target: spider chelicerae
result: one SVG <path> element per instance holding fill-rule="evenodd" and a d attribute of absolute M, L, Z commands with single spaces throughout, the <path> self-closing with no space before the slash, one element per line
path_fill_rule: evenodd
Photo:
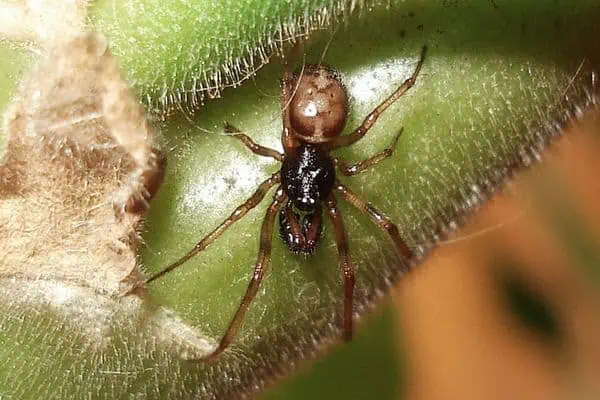
<path fill-rule="evenodd" d="M 286 62 L 281 83 L 281 100 L 283 125 L 282 138 L 283 154 L 276 150 L 256 144 L 250 137 L 229 124 L 225 123 L 225 130 L 240 141 L 255 154 L 272 158 L 282 163 L 281 169 L 260 184 L 252 196 L 234 210 L 228 218 L 203 238 L 183 257 L 146 279 L 146 284 L 158 279 L 181 265 L 205 249 L 233 224 L 238 221 L 261 202 L 272 187 L 278 185 L 273 199 L 267 210 L 261 226 L 259 253 L 250 282 L 237 310 L 217 347 L 199 360 L 214 360 L 232 343 L 242 325 L 244 317 L 259 288 L 270 261 L 272 236 L 275 219 L 279 212 L 280 236 L 291 252 L 307 255 L 313 253 L 319 241 L 322 228 L 322 207 L 326 211 L 333 228 L 344 286 L 343 324 L 344 340 L 351 340 L 353 332 L 353 297 L 355 277 L 342 216 L 336 204 L 335 192 L 363 213 L 389 235 L 399 256 L 407 261 L 413 257 L 412 251 L 401 237 L 395 224 L 369 203 L 363 200 L 335 178 L 336 170 L 346 176 L 357 175 L 390 156 L 400 136 L 401 131 L 395 138 L 391 146 L 368 158 L 354 164 L 349 164 L 340 158 L 330 156 L 331 151 L 351 145 L 362 139 L 384 111 L 414 85 L 424 62 L 427 48 L 424 46 L 417 64 L 411 76 L 365 118 L 360 126 L 348 135 L 341 135 L 347 116 L 347 94 L 338 74 L 326 65 L 307 65 L 301 74 L 292 74 Z"/>

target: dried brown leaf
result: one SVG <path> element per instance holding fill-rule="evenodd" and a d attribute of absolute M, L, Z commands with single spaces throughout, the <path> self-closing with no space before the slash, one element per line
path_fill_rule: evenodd
<path fill-rule="evenodd" d="M 0 265 L 0 275 L 50 279 L 71 282 L 108 293 L 118 293 L 121 289 L 121 280 L 131 276 L 135 282 L 140 276 L 136 266 L 135 248 L 139 242 L 138 229 L 142 213 L 147 207 L 147 201 L 156 191 L 161 181 L 164 161 L 159 154 L 153 130 L 146 121 L 143 110 L 131 93 L 102 37 L 96 34 L 85 34 L 52 50 L 22 84 L 5 115 L 7 143 L 0 170 L 0 252 L 3 256 Z"/>

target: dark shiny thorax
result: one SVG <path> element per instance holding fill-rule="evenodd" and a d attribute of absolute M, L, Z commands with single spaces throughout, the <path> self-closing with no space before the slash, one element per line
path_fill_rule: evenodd
<path fill-rule="evenodd" d="M 333 160 L 327 153 L 322 151 L 316 146 L 308 144 L 304 144 L 298 147 L 294 155 L 285 155 L 281 170 L 281 180 L 283 189 L 296 208 L 302 211 L 311 211 L 320 206 L 320 202 L 328 197 L 331 191 L 335 180 L 335 169 Z"/>

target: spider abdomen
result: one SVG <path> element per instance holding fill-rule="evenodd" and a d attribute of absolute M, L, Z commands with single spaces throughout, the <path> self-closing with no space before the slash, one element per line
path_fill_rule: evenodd
<path fill-rule="evenodd" d="M 305 144 L 297 148 L 297 152 L 292 156 L 285 156 L 282 164 L 281 173 L 281 181 L 283 189 L 298 210 L 306 212 L 310 212 L 321 206 L 320 202 L 330 194 L 335 180 L 335 168 L 334 163 L 330 156 L 325 152 L 319 150 L 315 145 Z"/>
<path fill-rule="evenodd" d="M 307 65 L 303 74 L 296 76 L 296 89 L 290 104 L 290 124 L 295 131 L 305 136 L 312 136 L 329 137 L 338 136 L 342 131 L 346 121 L 348 100 L 346 90 L 341 81 L 339 74 L 333 69 L 324 65 Z"/>

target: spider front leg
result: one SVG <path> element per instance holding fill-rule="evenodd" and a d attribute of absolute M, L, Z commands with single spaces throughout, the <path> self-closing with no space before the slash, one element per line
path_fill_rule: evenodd
<path fill-rule="evenodd" d="M 158 272 L 145 279 L 144 283 L 147 284 L 159 278 L 172 271 L 205 249 L 227 230 L 232 224 L 238 221 L 245 216 L 248 212 L 259 204 L 271 187 L 280 182 L 280 174 L 278 172 L 273 174 L 266 180 L 261 183 L 258 188 L 248 200 L 236 208 L 230 216 L 216 228 L 202 239 L 185 255 L 175 262 Z M 128 293 L 130 293 L 136 289 L 135 285 Z"/>
<path fill-rule="evenodd" d="M 289 60 L 287 57 L 284 61 L 283 77 L 280 81 L 280 103 L 283 126 L 281 140 L 285 153 L 289 154 L 293 153 L 294 149 L 298 145 L 298 141 L 294 136 L 290 121 L 290 104 L 292 100 L 293 93 L 296 88 L 294 86 L 295 80 L 289 64 Z M 292 52 L 295 53 L 299 52 L 299 42 L 294 45 Z"/>
<path fill-rule="evenodd" d="M 348 239 L 344 226 L 342 216 L 337 206 L 335 198 L 331 193 L 326 200 L 327 211 L 329 218 L 333 226 L 338 253 L 339 265 L 343 275 L 344 284 L 343 329 L 344 338 L 347 342 L 352 339 L 353 331 L 353 296 L 355 280 L 354 271 L 349 252 Z"/>
<path fill-rule="evenodd" d="M 272 239 L 272 234 L 275 217 L 281 208 L 287 201 L 287 195 L 279 187 L 274 198 L 267 211 L 261 227 L 260 242 L 260 247 L 257 261 L 254 267 L 253 274 L 243 298 L 226 331 L 215 350 L 195 361 L 208 361 L 213 360 L 217 357 L 232 343 L 243 323 L 244 317 L 251 303 L 255 297 L 270 262 Z"/>
<path fill-rule="evenodd" d="M 410 259 L 413 257 L 413 253 L 404 240 L 400 236 L 397 226 L 388 218 L 384 215 L 371 204 L 362 200 L 358 196 L 345 186 L 336 181 L 334 188 L 344 199 L 363 213 L 368 215 L 377 226 L 388 234 L 394 243 L 395 247 L 401 258 Z"/>
<path fill-rule="evenodd" d="M 266 157 L 270 157 L 280 162 L 284 161 L 283 160 L 283 154 L 275 150 L 258 144 L 253 141 L 249 136 L 245 134 L 237 128 L 232 125 L 229 122 L 225 122 L 224 130 L 227 133 L 233 134 L 231 136 L 239 140 L 251 151 L 255 154 Z"/>
<path fill-rule="evenodd" d="M 348 146 L 353 144 L 365 136 L 370 129 L 376 122 L 381 114 L 390 106 L 407 92 L 411 88 L 413 87 L 422 68 L 425 58 L 427 50 L 427 46 L 423 46 L 419 60 L 411 76 L 407 79 L 386 99 L 375 108 L 363 121 L 360 126 L 351 133 L 346 135 L 331 137 L 307 136 L 294 132 L 294 136 L 307 143 L 320 144 L 323 151 L 329 151 Z"/>
<path fill-rule="evenodd" d="M 341 158 L 335 158 L 333 159 L 336 166 L 337 166 L 341 173 L 347 176 L 352 176 L 360 173 L 367 170 L 367 169 L 376 164 L 391 156 L 400 137 L 404 129 L 402 129 L 396 136 L 394 140 L 391 145 L 380 152 L 366 159 L 350 165 Z"/>

